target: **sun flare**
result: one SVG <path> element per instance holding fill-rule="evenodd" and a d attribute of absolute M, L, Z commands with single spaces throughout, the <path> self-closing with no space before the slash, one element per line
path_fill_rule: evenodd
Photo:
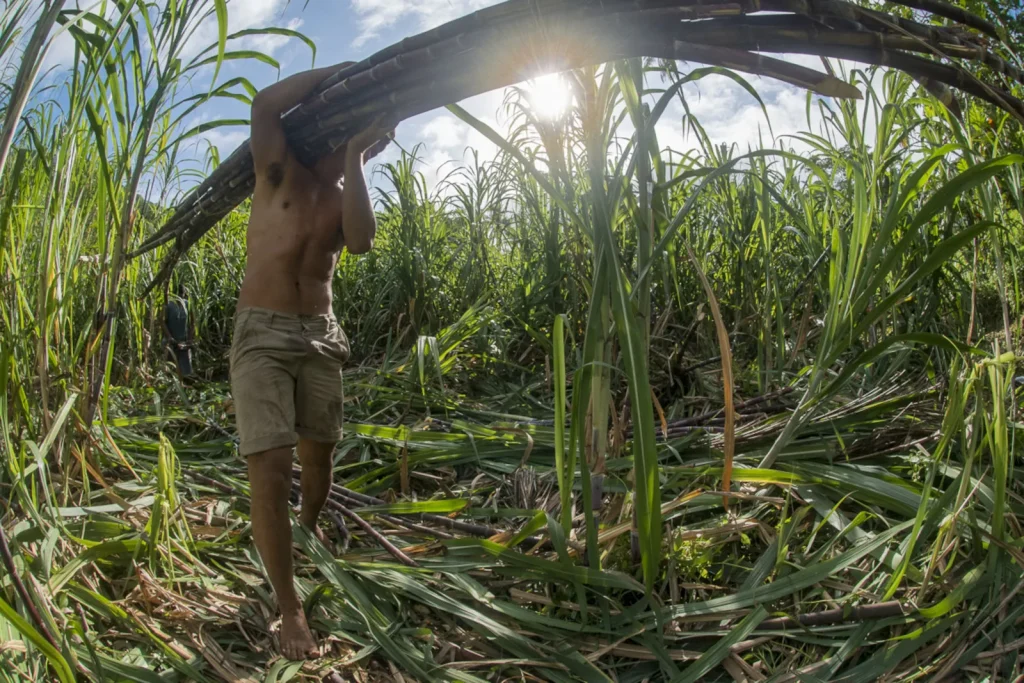
<path fill-rule="evenodd" d="M 533 79 L 526 84 L 527 96 L 532 110 L 539 118 L 547 120 L 555 120 L 561 118 L 568 110 L 572 102 L 572 95 L 568 81 L 560 74 L 550 74 Z"/>

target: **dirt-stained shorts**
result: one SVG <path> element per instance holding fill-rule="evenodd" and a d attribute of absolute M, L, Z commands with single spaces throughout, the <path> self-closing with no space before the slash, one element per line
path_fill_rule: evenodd
<path fill-rule="evenodd" d="M 230 376 L 242 457 L 278 448 L 295 446 L 299 437 L 332 444 L 341 438 L 343 415 L 342 367 L 349 355 L 349 342 L 333 315 L 303 316 L 282 313 L 260 308 L 243 308 L 236 313 L 230 359 Z"/>

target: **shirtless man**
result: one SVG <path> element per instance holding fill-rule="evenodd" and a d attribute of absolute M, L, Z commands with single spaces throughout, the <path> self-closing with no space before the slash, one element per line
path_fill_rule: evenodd
<path fill-rule="evenodd" d="M 231 354 L 231 380 L 242 456 L 248 459 L 253 537 L 272 584 L 282 616 L 280 636 L 281 654 L 295 660 L 315 656 L 317 649 L 294 586 L 288 501 L 292 485 L 293 448 L 297 450 L 301 468 L 301 523 L 314 532 L 332 480 L 332 456 L 342 428 L 342 366 L 349 354 L 349 345 L 332 312 L 332 278 L 342 247 L 357 255 L 371 250 L 377 225 L 363 172 L 364 161 L 388 144 L 387 132 L 378 122 L 352 138 L 348 145 L 310 167 L 302 166 L 288 147 L 281 116 L 306 98 L 322 82 L 347 64 L 296 74 L 260 92 L 253 100 L 250 143 L 257 178 L 247 235 L 247 268 L 237 307 Z"/>

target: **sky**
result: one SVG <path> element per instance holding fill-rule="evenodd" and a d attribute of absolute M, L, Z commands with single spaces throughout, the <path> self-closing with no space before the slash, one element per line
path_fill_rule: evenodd
<path fill-rule="evenodd" d="M 317 46 L 315 65 L 319 67 L 362 58 L 401 39 L 489 5 L 492 0 L 228 0 L 230 32 L 253 28 L 286 27 L 305 33 Z M 741 151 L 772 138 L 761 106 L 737 84 L 721 76 L 712 76 L 684 89 L 690 106 L 714 142 L 738 145 Z M 410 150 L 421 143 L 419 168 L 432 186 L 467 156 L 466 147 L 477 148 L 483 160 L 493 156 L 497 148 L 480 134 L 444 110 L 436 110 L 402 122 L 396 133 L 397 146 Z M 808 129 L 805 91 L 771 79 L 746 76 L 764 99 L 775 139 Z M 249 36 L 233 42 L 229 49 L 254 49 L 269 53 L 281 63 L 281 77 L 312 67 L 312 51 L 300 40 L 279 36 Z M 677 102 L 668 109 L 657 129 L 660 145 L 684 152 L 696 143 L 683 137 L 682 106 Z M 272 66 L 249 61 L 224 63 L 220 80 L 245 75 L 258 89 L 271 84 L 280 76 Z M 502 91 L 482 95 L 461 103 L 469 112 L 503 132 L 508 127 L 501 113 Z M 196 143 L 216 145 L 223 159 L 249 136 L 246 126 L 210 130 Z M 224 118 L 248 118 L 248 109 L 243 103 L 216 100 L 204 106 L 188 124 Z M 47 67 L 69 62 L 73 48 L 68 36 L 58 38 L 47 57 Z M 216 22 L 211 18 L 194 41 L 197 48 L 216 41 Z M 820 61 L 805 57 L 786 58 L 821 70 Z M 394 144 L 377 161 L 392 161 L 401 153 Z"/>

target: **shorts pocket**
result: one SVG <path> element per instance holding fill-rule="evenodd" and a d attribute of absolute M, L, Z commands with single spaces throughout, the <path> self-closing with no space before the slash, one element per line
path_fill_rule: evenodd
<path fill-rule="evenodd" d="M 232 337 L 234 341 L 243 339 L 246 333 L 251 329 L 251 325 L 249 324 L 251 316 L 251 311 L 247 310 L 243 310 L 235 315 L 234 319 Z"/>
<path fill-rule="evenodd" d="M 232 333 L 232 338 L 229 356 L 229 364 L 233 368 L 237 362 L 239 356 L 244 350 L 244 345 L 247 339 L 252 336 L 253 329 L 253 325 L 250 320 L 251 316 L 249 310 L 244 310 L 236 315 Z"/>
<path fill-rule="evenodd" d="M 340 363 L 346 362 L 350 355 L 350 345 L 347 336 L 336 320 L 332 319 L 329 323 L 327 333 L 325 337 L 326 345 L 329 351 L 329 355 Z"/>

